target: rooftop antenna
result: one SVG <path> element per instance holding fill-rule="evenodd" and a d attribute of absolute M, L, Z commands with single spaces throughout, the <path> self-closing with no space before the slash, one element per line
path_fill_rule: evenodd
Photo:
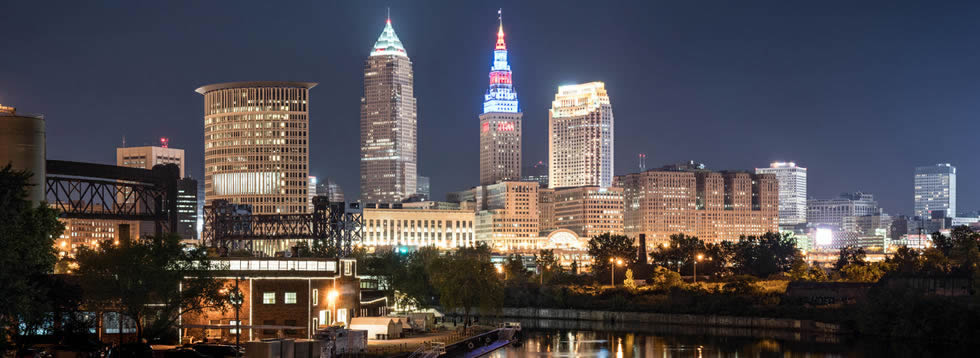
<path fill-rule="evenodd" d="M 124 134 L 122 137 L 122 147 L 126 148 L 126 139 Z"/>
<path fill-rule="evenodd" d="M 389 25 L 391 21 L 390 20 L 390 7 L 385 8 L 387 9 L 387 23 L 389 23 Z"/>
<path fill-rule="evenodd" d="M 498 8 L 498 18 L 499 24 L 502 28 L 502 8 Z"/>
<path fill-rule="evenodd" d="M 646 154 L 644 153 L 640 153 L 638 154 L 639 162 L 639 169 L 641 172 L 646 170 Z"/>

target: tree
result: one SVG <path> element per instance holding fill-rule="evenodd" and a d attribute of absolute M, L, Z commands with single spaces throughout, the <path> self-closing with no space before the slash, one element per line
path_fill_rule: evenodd
<path fill-rule="evenodd" d="M 650 281 L 651 285 L 659 289 L 668 289 L 677 286 L 681 284 L 681 277 L 678 273 L 661 266 L 656 266 L 653 271 Z"/>
<path fill-rule="evenodd" d="M 28 198 L 29 180 L 33 174 L 25 171 L 13 171 L 9 164 L 0 169 L 0 293 L 0 352 L 13 348 L 9 339 L 13 338 L 22 349 L 24 341 L 19 339 L 22 332 L 17 328 L 20 323 L 31 324 L 45 321 L 50 308 L 45 298 L 48 294 L 45 283 L 48 274 L 53 271 L 57 258 L 54 248 L 54 239 L 62 234 L 64 227 L 57 219 L 57 211 L 42 203 L 35 206 Z"/>
<path fill-rule="evenodd" d="M 205 248 L 187 248 L 180 243 L 180 237 L 173 234 L 134 242 L 125 242 L 115 245 L 109 241 L 102 242 L 97 249 L 82 248 L 77 254 L 79 268 L 77 272 L 88 306 L 115 310 L 135 321 L 138 338 L 154 338 L 163 335 L 173 327 L 182 313 L 200 313 L 206 310 L 227 310 L 229 299 L 222 281 L 215 278 L 210 259 Z"/>
<path fill-rule="evenodd" d="M 497 311 L 502 307 L 504 298 L 503 287 L 500 278 L 490 260 L 490 250 L 484 243 L 472 248 L 461 248 L 437 259 L 432 266 L 431 276 L 433 285 L 439 293 L 439 302 L 446 311 L 455 311 L 461 308 L 464 312 L 464 321 L 467 326 L 470 316 L 474 309 L 478 309 L 485 314 Z"/>
<path fill-rule="evenodd" d="M 551 279 L 555 273 L 562 273 L 562 267 L 560 262 L 552 249 L 541 249 L 535 259 L 541 276 L 541 281 L 543 282 Z"/>
<path fill-rule="evenodd" d="M 766 277 L 777 273 L 789 271 L 792 263 L 799 251 L 791 234 L 782 234 L 774 232 L 768 232 L 760 236 L 753 236 L 743 237 L 731 247 L 734 251 L 732 258 L 734 269 L 740 274 L 752 275 L 758 277 Z"/>
<path fill-rule="evenodd" d="M 950 235 L 952 242 L 952 247 L 948 256 L 959 272 L 975 277 L 980 271 L 980 234 L 973 232 L 968 226 L 958 226 L 953 228 Z"/>
<path fill-rule="evenodd" d="M 588 254 L 594 258 L 592 269 L 595 274 L 603 277 L 610 274 L 608 271 L 611 266 L 609 260 L 610 258 L 623 260 L 624 264 L 628 266 L 635 262 L 637 253 L 637 248 L 634 244 L 634 240 L 624 235 L 613 235 L 609 233 L 605 233 L 594 237 L 588 243 Z"/>
<path fill-rule="evenodd" d="M 886 258 L 886 262 L 894 265 L 896 272 L 904 274 L 914 274 L 920 272 L 923 266 L 921 255 L 917 250 L 901 245 L 891 257 Z"/>
<path fill-rule="evenodd" d="M 679 272 L 690 272 L 693 262 L 698 254 L 704 255 L 706 251 L 706 247 L 704 242 L 695 236 L 686 235 L 682 233 L 670 235 L 670 241 L 665 245 L 657 247 L 654 251 L 650 253 L 651 260 L 657 265 L 670 268 L 675 268 Z"/>
<path fill-rule="evenodd" d="M 625 274 L 625 278 L 623 283 L 625 288 L 630 291 L 634 291 L 638 288 L 635 282 L 633 277 L 633 273 L 632 269 L 627 269 Z"/>
<path fill-rule="evenodd" d="M 882 262 L 874 262 L 876 263 L 864 264 L 849 263 L 840 270 L 841 278 L 848 281 L 859 282 L 876 282 L 882 278 L 886 272 L 890 269 L 889 264 Z"/>
<path fill-rule="evenodd" d="M 396 270 L 393 279 L 393 288 L 402 294 L 398 296 L 398 304 L 404 307 L 428 308 L 436 304 L 438 293 L 431 283 L 431 276 L 434 264 L 440 255 L 438 249 L 434 247 L 422 247 L 410 254 L 405 262 L 405 268 Z"/>
<path fill-rule="evenodd" d="M 945 256 L 949 257 L 953 248 L 953 241 L 951 237 L 946 236 L 939 232 L 935 232 L 931 234 L 931 239 L 933 246 L 941 252 Z"/>
<path fill-rule="evenodd" d="M 865 260 L 866 254 L 864 249 L 859 247 L 857 248 L 850 246 L 840 248 L 838 260 L 834 263 L 834 269 L 838 271 L 842 270 L 846 265 L 857 265 L 862 266 L 866 264 Z"/>
<path fill-rule="evenodd" d="M 508 256 L 503 265 L 503 270 L 506 272 L 505 277 L 506 281 L 519 282 L 524 282 L 530 277 L 531 272 L 526 269 L 523 263 L 523 260 L 521 256 L 516 254 L 512 254 Z"/>
<path fill-rule="evenodd" d="M 796 281 L 825 281 L 827 277 L 826 273 L 820 268 L 814 265 L 809 265 L 805 260 L 802 254 L 798 254 L 794 257 L 789 273 L 790 279 Z"/>
<path fill-rule="evenodd" d="M 395 277 L 403 277 L 407 258 L 392 248 L 378 248 L 374 255 L 366 258 L 363 266 L 365 275 L 375 277 L 377 280 L 378 290 L 383 291 L 390 301 L 395 303 Z"/>

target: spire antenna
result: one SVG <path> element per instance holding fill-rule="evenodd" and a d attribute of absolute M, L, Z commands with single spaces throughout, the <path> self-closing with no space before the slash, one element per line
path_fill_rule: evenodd
<path fill-rule="evenodd" d="M 501 27 L 502 27 L 502 8 L 499 8 L 498 11 L 498 20 Z"/>
<path fill-rule="evenodd" d="M 391 23 L 390 16 L 390 7 L 387 7 L 386 10 L 387 23 L 389 24 Z"/>

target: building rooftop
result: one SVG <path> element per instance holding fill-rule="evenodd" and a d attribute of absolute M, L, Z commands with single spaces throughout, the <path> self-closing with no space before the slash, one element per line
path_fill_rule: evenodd
<path fill-rule="evenodd" d="M 229 82 L 212 84 L 203 86 L 195 90 L 197 93 L 204 94 L 211 91 L 224 89 L 237 88 L 274 87 L 301 88 L 311 89 L 319 83 L 313 82 L 301 82 L 279 81 L 244 81 L 242 82 Z"/>

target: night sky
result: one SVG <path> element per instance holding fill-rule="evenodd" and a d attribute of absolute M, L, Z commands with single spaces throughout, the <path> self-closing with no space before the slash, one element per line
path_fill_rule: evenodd
<path fill-rule="evenodd" d="M 420 128 L 420 174 L 431 176 L 434 199 L 478 183 L 478 117 L 486 87 L 496 28 L 496 9 L 501 6 L 514 79 L 524 116 L 524 163 L 547 160 L 547 111 L 559 84 L 605 81 L 615 113 L 616 174 L 637 171 L 637 153 L 647 153 L 647 167 L 694 159 L 713 169 L 748 169 L 767 165 L 771 160 L 793 160 L 809 169 L 809 196 L 826 198 L 847 191 L 872 192 L 889 214 L 912 213 L 913 167 L 947 161 L 958 167 L 959 211 L 980 209 L 976 136 L 980 129 L 980 2 L 810 1 L 707 1 L 586 1 L 304 1 L 122 1 L 112 4 L 78 1 L 3 1 L 0 8 L 0 103 L 46 116 L 48 159 L 112 163 L 124 135 L 129 145 L 155 144 L 160 136 L 170 137 L 172 147 L 186 149 L 188 175 L 203 176 L 203 97 L 193 91 L 201 85 L 226 81 L 279 80 L 320 82 L 311 92 L 310 174 L 337 179 L 350 199 L 358 193 L 359 109 L 364 61 L 383 27 L 386 6 L 390 6 L 393 25 L 414 64 Z"/>

